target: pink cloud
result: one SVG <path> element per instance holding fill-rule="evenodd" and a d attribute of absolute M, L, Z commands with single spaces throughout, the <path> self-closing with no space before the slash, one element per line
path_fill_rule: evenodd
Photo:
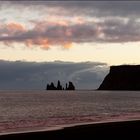
<path fill-rule="evenodd" d="M 46 21 L 34 22 L 33 25 L 34 25 L 32 29 L 30 29 L 19 23 L 12 22 L 7 24 L 1 24 L 0 27 L 0 41 L 4 43 L 6 45 L 10 46 L 11 43 L 20 43 L 24 44 L 28 47 L 39 47 L 43 49 L 48 49 L 52 47 L 53 45 L 57 46 L 61 46 L 64 48 L 68 48 L 72 47 L 72 43 L 76 43 L 95 42 L 115 42 L 119 43 L 121 42 L 136 41 L 140 41 L 140 30 L 139 32 L 140 25 L 136 24 L 132 21 L 128 21 L 128 23 L 123 23 L 123 21 L 117 20 L 114 21 L 108 20 L 96 22 L 85 22 L 81 19 L 79 19 L 73 24 L 72 24 L 65 20 L 59 21 Z"/>

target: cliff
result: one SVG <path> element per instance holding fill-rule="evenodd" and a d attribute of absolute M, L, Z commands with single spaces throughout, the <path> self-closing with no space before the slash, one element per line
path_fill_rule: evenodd
<path fill-rule="evenodd" d="M 110 71 L 108 75 L 105 78 L 102 83 L 99 87 L 98 90 L 140 90 L 140 65 L 122 65 L 120 66 L 112 66 L 110 67 Z"/>

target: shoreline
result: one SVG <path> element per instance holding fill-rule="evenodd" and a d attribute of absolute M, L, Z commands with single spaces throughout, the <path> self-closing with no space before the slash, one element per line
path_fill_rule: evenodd
<path fill-rule="evenodd" d="M 41 139 L 47 138 L 52 139 L 64 139 L 87 138 L 95 138 L 104 136 L 106 138 L 113 136 L 116 138 L 117 137 L 133 137 L 133 138 L 139 135 L 140 125 L 140 120 L 125 120 L 127 121 L 121 120 L 123 121 L 116 121 L 100 122 L 96 122 L 86 123 L 76 124 L 66 125 L 58 127 L 48 130 L 46 129 L 42 130 L 30 131 L 20 132 L 6 133 L 0 134 L 0 139 L 15 139 L 13 140 L 20 139 L 34 138 Z"/>
<path fill-rule="evenodd" d="M 0 122 L 0 135 L 5 134 L 19 133 L 26 132 L 43 131 L 52 131 L 58 129 L 62 129 L 64 128 L 82 125 L 95 124 L 107 123 L 116 122 L 120 122 L 133 121 L 140 120 L 140 114 L 138 113 L 134 113 L 136 114 L 127 114 L 113 115 L 101 116 L 103 117 L 96 115 L 98 116 L 92 116 L 94 115 L 88 116 L 90 115 L 84 116 L 71 116 L 49 118 L 44 120 L 24 120 L 8 121 Z"/>
<path fill-rule="evenodd" d="M 77 125 L 86 124 L 104 123 L 113 122 L 123 121 L 127 121 L 140 120 L 140 114 L 138 113 L 132 113 L 134 114 L 129 113 L 131 114 L 110 115 L 106 114 L 105 116 L 96 115 L 98 116 L 89 115 L 81 116 L 73 116 L 57 117 L 53 117 L 41 120 L 42 119 L 32 120 L 20 120 L 4 121 L 0 122 L 0 135 L 3 133 L 22 132 L 23 131 L 33 131 L 45 129 L 46 130 L 50 130 L 58 128 L 62 128 L 64 127 Z"/>

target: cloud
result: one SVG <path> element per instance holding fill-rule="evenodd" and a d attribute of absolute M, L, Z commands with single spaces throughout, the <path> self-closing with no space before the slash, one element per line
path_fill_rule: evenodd
<path fill-rule="evenodd" d="M 111 42 L 120 43 L 133 42 L 140 41 L 140 26 L 139 21 L 135 20 L 127 19 L 107 19 L 103 22 L 98 24 L 101 24 L 100 29 L 101 27 L 101 33 L 104 35 L 102 39 L 105 40 L 102 42 Z"/>
<path fill-rule="evenodd" d="M 70 48 L 72 45 L 72 43 L 103 42 L 113 42 L 117 43 L 126 42 L 131 42 L 140 41 L 140 26 L 139 21 L 135 20 L 134 21 L 127 19 L 122 19 L 120 18 L 116 19 L 108 18 L 103 21 L 93 22 L 80 23 L 74 24 L 70 24 L 65 22 L 61 22 L 55 23 L 44 21 L 35 23 L 34 27 L 31 29 L 25 28 L 22 24 L 18 23 L 12 23 L 1 25 L 0 30 L 0 41 L 4 43 L 5 44 L 10 46 L 11 43 L 22 43 L 26 45 L 28 47 L 32 47 L 37 46 L 43 49 L 48 49 L 52 46 L 56 45 L 58 46 L 62 46 L 65 48 Z"/>
<path fill-rule="evenodd" d="M 136 2 L 117 1 L 113 2 L 109 1 L 103 1 L 99 2 L 95 1 L 81 1 L 83 2 L 75 1 L 71 1 L 67 2 L 61 1 L 24 1 L 20 2 L 14 1 L 6 1 L 8 2 L 0 1 L 2 11 L 7 11 L 3 13 L 6 14 L 10 8 L 9 14 L 15 18 L 14 22 L 7 20 L 10 18 L 4 19 L 0 19 L 2 21 L 0 25 L 0 42 L 1 42 L 9 46 L 14 43 L 21 43 L 28 47 L 39 47 L 43 49 L 48 49 L 54 46 L 61 46 L 64 48 L 68 48 L 72 47 L 73 43 L 82 43 L 99 42 L 107 43 L 111 42 L 118 43 L 133 42 L 140 41 L 140 21 L 139 17 L 140 13 L 140 3 L 135 1 Z M 22 18 L 18 21 L 17 17 L 17 13 L 23 10 Z M 13 9 L 13 15 L 11 13 Z M 21 20 L 22 22 L 18 22 Z"/>
<path fill-rule="evenodd" d="M 40 23 L 41 22 L 37 23 L 36 24 L 32 29 L 26 29 L 19 23 L 10 23 L 6 25 L 2 25 L 0 29 L 0 41 L 5 43 L 6 44 L 15 43 L 13 42 L 19 43 L 23 43 L 27 46 L 29 47 L 32 46 L 38 46 L 44 49 L 48 49 L 50 46 L 55 45 L 60 45 L 66 48 L 69 48 L 72 44 L 73 43 L 79 43 L 91 41 L 93 37 L 96 37 L 98 32 L 94 26 L 84 24 L 66 25 L 60 24 L 60 22 L 54 24 L 43 21 Z"/>
<path fill-rule="evenodd" d="M 115 1 L 110 0 L 108 1 L 85 1 L 86 0 L 80 1 L 60 1 L 62 0 L 54 1 L 41 1 L 37 0 L 38 1 L 0 1 L 0 6 L 2 9 L 3 10 L 11 9 L 22 10 L 23 13 L 28 11 L 30 12 L 34 12 L 38 11 L 39 13 L 44 15 L 45 13 L 47 16 L 47 13 L 52 15 L 61 16 L 73 17 L 75 16 L 94 17 L 101 18 L 101 17 L 105 18 L 110 16 L 113 17 L 131 17 L 135 18 L 139 17 L 140 11 L 140 5 L 139 1 Z"/>
<path fill-rule="evenodd" d="M 73 16 L 78 14 L 79 15 L 86 15 L 102 17 L 109 16 L 119 16 L 123 17 L 130 16 L 139 16 L 140 12 L 140 5 L 139 1 L 126 1 L 128 0 L 120 1 L 114 1 L 110 0 L 106 1 L 84 1 L 86 0 L 80 1 L 60 1 L 62 0 L 54 1 L 42 1 L 36 0 L 38 1 L 19 1 L 21 2 L 15 1 L 9 1 L 3 2 L 5 1 L 0 1 L 0 3 L 1 7 L 5 8 L 5 7 L 24 8 L 31 10 L 32 9 L 40 10 L 48 9 L 52 12 L 58 15 L 69 15 Z M 59 10 L 61 11 L 56 11 Z"/>
<path fill-rule="evenodd" d="M 102 81 L 108 71 L 108 67 L 105 63 L 93 62 L 83 62 L 79 63 L 67 62 L 58 61 L 50 62 L 44 62 L 46 63 L 40 62 L 41 63 L 33 62 L 29 62 L 17 61 L 13 62 L 9 61 L 5 61 L 1 60 L 0 63 L 0 89 L 45 89 L 47 83 L 54 82 L 55 82 L 56 85 L 57 80 L 60 80 L 64 87 L 66 82 L 71 81 L 76 85 L 77 89 L 93 89 L 98 87 Z"/>

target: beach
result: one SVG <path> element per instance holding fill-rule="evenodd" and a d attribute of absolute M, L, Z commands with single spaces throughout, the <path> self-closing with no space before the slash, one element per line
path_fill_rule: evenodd
<path fill-rule="evenodd" d="M 16 140 L 21 139 L 19 140 L 32 139 L 42 139 L 40 140 L 48 139 L 52 139 L 56 140 L 61 139 L 61 140 L 72 139 L 90 139 L 109 138 L 114 139 L 119 138 L 127 138 L 132 139 L 139 138 L 140 120 L 132 120 L 130 121 L 125 121 L 109 122 L 95 123 L 83 124 L 68 126 L 66 126 L 62 128 L 56 128 L 52 130 L 33 131 L 31 132 L 13 133 L 6 134 L 0 135 L 0 139 L 4 140 L 5 139 L 12 139 Z"/>

